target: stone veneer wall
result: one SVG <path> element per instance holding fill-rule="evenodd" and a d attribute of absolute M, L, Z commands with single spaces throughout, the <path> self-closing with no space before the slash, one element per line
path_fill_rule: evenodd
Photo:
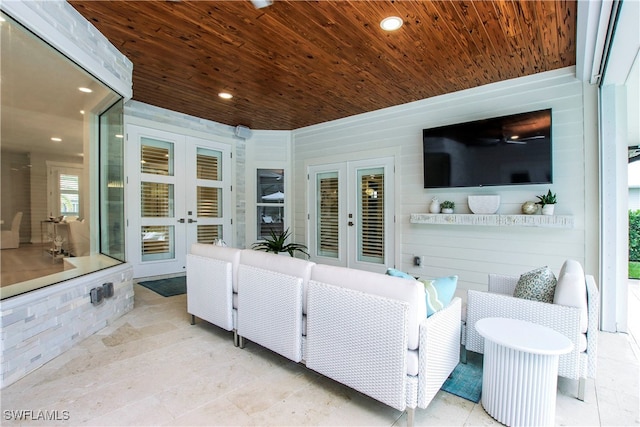
<path fill-rule="evenodd" d="M 79 342 L 103 328 L 133 308 L 133 269 L 128 263 L 117 266 L 54 285 L 3 300 L 0 309 L 0 315 L 2 328 L 1 351 L 1 368 L 0 387 L 4 387 L 16 381 L 69 349 Z M 103 300 L 101 304 L 95 306 L 90 303 L 90 290 L 107 282 L 112 282 L 114 286 L 114 296 Z"/>

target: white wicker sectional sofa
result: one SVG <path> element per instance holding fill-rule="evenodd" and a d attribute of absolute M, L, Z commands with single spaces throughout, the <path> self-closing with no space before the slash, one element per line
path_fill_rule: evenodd
<path fill-rule="evenodd" d="M 317 264 L 304 260 L 247 249 L 243 250 L 194 243 L 187 258 L 187 300 L 189 313 L 233 332 L 236 345 L 242 346 L 245 338 L 297 362 L 305 363 L 307 367 L 401 411 L 407 409 L 409 425 L 413 424 L 413 412 L 416 407 L 426 408 L 459 361 L 461 301 L 456 297 L 448 306 L 427 318 L 424 286 L 421 282 L 358 270 Z"/>

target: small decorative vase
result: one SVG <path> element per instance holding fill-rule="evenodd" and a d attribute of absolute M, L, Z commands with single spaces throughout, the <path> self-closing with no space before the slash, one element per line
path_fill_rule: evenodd
<path fill-rule="evenodd" d="M 433 214 L 440 213 L 440 204 L 438 200 L 438 198 L 434 197 L 431 202 L 429 206 L 429 209 L 430 213 L 435 213 Z"/>
<path fill-rule="evenodd" d="M 442 211 L 443 214 L 453 214 L 454 210 L 451 208 L 443 208 Z"/>
<path fill-rule="evenodd" d="M 554 209 L 555 205 L 553 204 L 547 204 L 543 206 L 542 207 L 541 211 L 543 215 L 553 215 L 554 213 Z"/>

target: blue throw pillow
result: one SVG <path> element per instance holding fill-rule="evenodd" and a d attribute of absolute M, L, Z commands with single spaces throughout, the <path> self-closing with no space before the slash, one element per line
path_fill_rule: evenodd
<path fill-rule="evenodd" d="M 452 276 L 444 277 L 428 280 L 430 279 L 419 279 L 425 285 L 427 312 L 427 317 L 428 317 L 447 306 L 453 298 L 456 289 L 458 276 Z"/>
<path fill-rule="evenodd" d="M 415 280 L 415 277 L 412 276 L 406 273 L 396 269 L 392 268 L 388 268 L 386 272 L 386 274 L 394 277 L 399 277 L 407 279 Z"/>

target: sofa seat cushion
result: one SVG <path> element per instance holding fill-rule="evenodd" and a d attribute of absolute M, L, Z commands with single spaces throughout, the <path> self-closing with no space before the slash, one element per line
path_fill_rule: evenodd
<path fill-rule="evenodd" d="M 586 281 L 584 272 L 580 263 L 574 260 L 567 260 L 563 265 L 559 274 L 557 285 L 555 291 L 553 303 L 567 306 L 576 307 L 581 309 L 580 322 L 581 332 L 586 334 L 588 326 L 588 309 L 587 300 Z"/>
<path fill-rule="evenodd" d="M 417 376 L 419 372 L 419 354 L 418 350 L 408 350 L 407 353 L 406 359 L 407 371 L 407 375 L 413 376 Z"/>
<path fill-rule="evenodd" d="M 397 300 L 409 303 L 408 317 L 409 321 L 408 330 L 408 349 L 417 349 L 419 345 L 419 325 L 426 317 L 426 310 L 425 293 L 423 284 L 415 280 L 409 280 L 377 273 L 341 267 L 317 264 L 312 268 L 311 279 L 315 281 Z"/>
<path fill-rule="evenodd" d="M 586 334 L 581 334 L 579 335 L 578 344 L 578 351 L 581 353 L 587 350 L 587 338 Z"/>

